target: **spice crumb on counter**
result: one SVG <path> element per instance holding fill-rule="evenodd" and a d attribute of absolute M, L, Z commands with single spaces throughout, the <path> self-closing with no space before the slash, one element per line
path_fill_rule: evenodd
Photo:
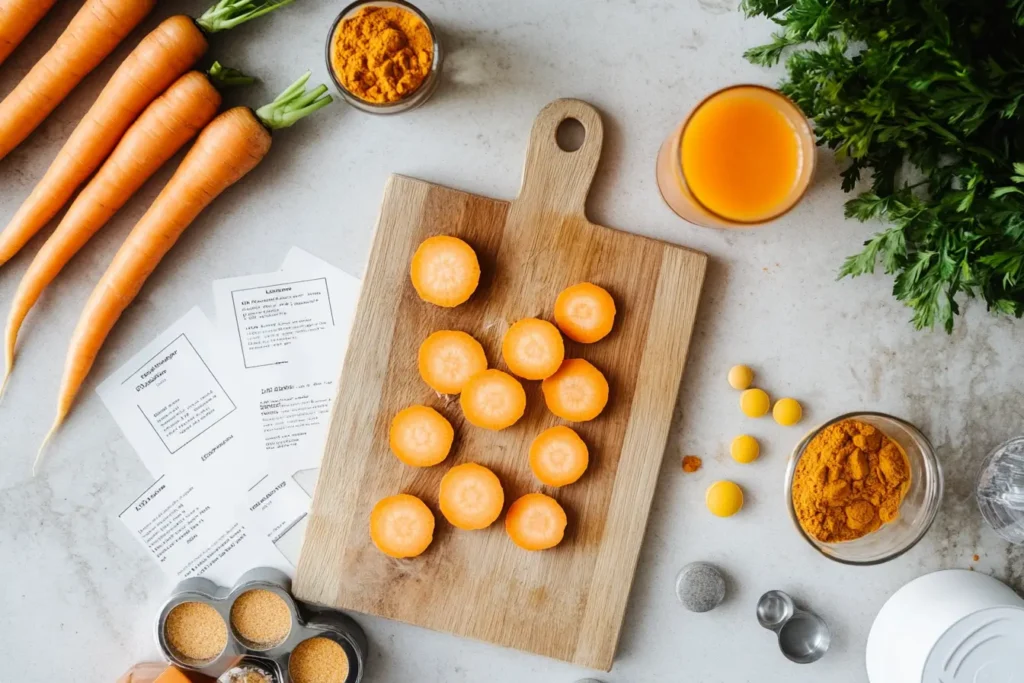
<path fill-rule="evenodd" d="M 703 463 L 700 457 L 691 455 L 687 455 L 682 457 L 682 469 L 684 473 L 694 473 L 701 469 Z"/>
<path fill-rule="evenodd" d="M 412 11 L 399 7 L 383 7 L 367 6 L 339 23 L 332 38 L 331 64 L 339 80 L 350 93 L 369 103 L 382 104 L 396 102 L 410 95 L 418 89 L 429 75 L 433 61 L 433 37 L 426 23 Z"/>

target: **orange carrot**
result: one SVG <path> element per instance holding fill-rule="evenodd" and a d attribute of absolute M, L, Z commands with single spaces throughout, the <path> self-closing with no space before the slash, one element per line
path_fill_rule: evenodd
<path fill-rule="evenodd" d="M 144 38 L 119 67 L 40 181 L 0 235 L 0 266 L 9 260 L 61 209 L 75 191 L 103 162 L 138 115 L 161 93 L 192 66 L 207 51 L 208 43 L 205 34 L 227 29 L 290 3 L 295 0 L 271 0 L 253 10 L 252 0 L 222 0 L 196 21 L 182 14 L 166 20 Z M 5 129 L 7 114 L 16 119 L 16 111 L 6 111 L 7 99 L 0 106 L 0 158 L 32 131 L 29 127 L 18 140 Z M 18 88 L 27 83 L 33 93 L 44 86 L 31 79 L 31 72 Z M 10 105 L 16 109 L 28 101 L 23 98 Z M 144 0 L 121 0 L 119 2 L 140 4 Z M 14 143 L 5 148 L 5 140 Z M 19 92 L 17 87 L 8 100 Z"/>
<path fill-rule="evenodd" d="M 460 396 L 460 405 L 467 421 L 476 426 L 492 430 L 502 430 L 514 424 L 523 416 L 526 406 L 526 394 L 520 382 L 507 373 L 494 369 L 489 369 L 476 374 L 464 387 Z"/>
<path fill-rule="evenodd" d="M 554 547 L 562 541 L 567 523 L 567 518 L 563 508 L 553 498 L 541 493 L 529 493 L 516 500 L 509 508 L 505 519 L 506 530 L 512 541 L 518 546 L 527 550 L 544 550 Z"/>
<path fill-rule="evenodd" d="M 389 444 L 392 451 L 399 460 L 408 465 L 418 467 L 430 467 L 443 461 L 448 455 L 454 439 L 454 429 L 446 418 L 434 409 L 423 405 L 413 405 L 398 412 L 392 421 L 389 433 Z"/>
<path fill-rule="evenodd" d="M 1 397 L 13 367 L 16 340 L 23 321 L 43 291 L 70 260 L 86 243 L 162 165 L 214 118 L 221 103 L 221 96 L 205 74 L 193 70 L 179 78 L 168 90 L 151 104 L 128 130 L 102 167 L 74 201 L 56 229 L 36 255 L 23 277 L 15 294 L 8 317 L 5 338 L 5 375 L 0 391 Z"/>
<path fill-rule="evenodd" d="M 56 0 L 0 0 L 0 65 L 6 59 L 50 9 L 55 4 Z"/>
<path fill-rule="evenodd" d="M 539 481 L 550 486 L 559 487 L 574 483 L 583 475 L 589 465 L 589 452 L 585 443 L 573 429 L 560 425 L 546 429 L 535 438 L 529 449 L 529 462 L 531 470 Z"/>
<path fill-rule="evenodd" d="M 564 359 L 564 342 L 558 329 L 549 322 L 534 318 L 527 318 L 517 322 L 510 327 L 503 338 L 502 351 L 503 357 L 511 372 L 520 377 L 530 380 L 543 380 L 555 373 Z"/>
<path fill-rule="evenodd" d="M 504 503 L 504 491 L 499 479 L 490 469 L 475 463 L 464 463 L 451 468 L 441 480 L 439 495 L 439 504 L 442 514 L 453 525 L 462 530 L 477 530 L 486 528 L 500 516 Z"/>
<path fill-rule="evenodd" d="M 79 83 L 90 72 L 128 35 L 155 6 L 157 0 L 87 0 L 52 47 L 0 104 L 0 160 L 27 137 Z M 0 256 L 0 264 L 7 259 Z"/>
<path fill-rule="evenodd" d="M 432 542 L 435 523 L 433 514 L 423 501 L 413 495 L 399 494 L 383 498 L 374 505 L 370 517 L 370 537 L 375 546 L 388 556 L 400 559 L 415 557 L 423 553 Z"/>
<path fill-rule="evenodd" d="M 440 235 L 431 237 L 423 241 L 416 251 L 411 262 L 410 275 L 413 286 L 422 300 L 443 307 L 455 307 L 467 301 L 478 287 L 481 272 L 477 256 L 471 246 L 457 237 Z"/>
<path fill-rule="evenodd" d="M 616 312 L 615 301 L 606 289 L 588 282 L 584 282 L 566 288 L 557 297 L 554 312 L 555 321 L 559 327 L 570 339 L 582 343 L 593 343 L 607 336 L 613 328 Z"/>
<path fill-rule="evenodd" d="M 609 385 L 602 372 L 584 359 L 566 359 L 556 373 L 543 381 L 541 386 L 547 407 L 555 415 L 569 421 L 580 422 L 592 420 L 602 412 L 607 404 L 609 396 Z"/>
<path fill-rule="evenodd" d="M 455 330 L 442 330 L 433 333 L 426 338 L 418 350 L 418 368 L 422 379 L 435 391 L 442 394 L 458 394 L 473 376 L 487 369 L 487 359 L 482 345 L 468 333 Z"/>
<path fill-rule="evenodd" d="M 88 299 L 71 339 L 59 395 L 56 419 L 37 456 L 36 466 L 46 444 L 65 419 L 108 334 L 161 260 L 200 212 L 225 190 L 244 176 L 261 162 L 271 147 L 271 131 L 289 126 L 333 101 L 323 84 L 307 94 L 305 85 L 309 77 L 309 72 L 271 103 L 254 112 L 247 107 L 236 107 L 221 114 L 204 129 L 168 183 L 130 233 Z"/>

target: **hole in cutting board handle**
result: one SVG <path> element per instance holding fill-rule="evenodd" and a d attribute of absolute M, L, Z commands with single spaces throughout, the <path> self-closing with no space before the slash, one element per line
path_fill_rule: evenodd
<path fill-rule="evenodd" d="M 555 136 L 558 147 L 565 152 L 574 152 L 578 150 L 582 147 L 586 134 L 586 130 L 582 122 L 573 117 L 567 117 L 560 122 L 556 130 Z"/>

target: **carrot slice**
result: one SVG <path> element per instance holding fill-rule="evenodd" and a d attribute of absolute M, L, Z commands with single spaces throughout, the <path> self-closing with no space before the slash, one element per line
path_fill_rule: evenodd
<path fill-rule="evenodd" d="M 398 494 L 381 499 L 374 506 L 370 516 L 370 536 L 375 546 L 382 552 L 394 558 L 406 558 L 415 557 L 423 553 L 432 542 L 435 523 L 434 515 L 422 500 L 409 494 Z"/>
<path fill-rule="evenodd" d="M 568 287 L 559 294 L 556 300 L 554 312 L 555 321 L 565 335 L 575 341 L 583 343 L 593 343 L 607 336 L 613 328 L 616 312 L 615 301 L 606 289 L 588 282 L 584 282 Z"/>
<path fill-rule="evenodd" d="M 533 441 L 529 450 L 529 465 L 538 480 L 549 486 L 559 487 L 576 482 L 585 472 L 589 463 L 589 453 L 586 444 L 574 430 L 566 426 L 555 426 L 541 432 Z"/>
<path fill-rule="evenodd" d="M 419 246 L 412 259 L 410 274 L 413 286 L 422 300 L 443 307 L 454 307 L 466 302 L 478 287 L 480 276 L 480 267 L 475 251 L 463 240 L 450 236 L 435 236 L 427 239 Z"/>
<path fill-rule="evenodd" d="M 564 359 L 564 342 L 557 328 L 549 322 L 534 318 L 527 318 L 514 323 L 504 336 L 502 347 L 503 358 L 513 374 L 529 380 L 543 380 L 556 372 Z"/>
<path fill-rule="evenodd" d="M 489 369 L 475 375 L 465 386 L 460 397 L 460 404 L 467 421 L 476 426 L 493 430 L 502 430 L 516 423 L 525 412 L 526 402 L 525 392 L 520 382 L 507 373 L 494 369 Z"/>
<path fill-rule="evenodd" d="M 487 369 L 487 359 L 482 345 L 470 335 L 462 331 L 442 330 L 432 334 L 421 344 L 418 355 L 418 366 L 421 377 L 434 390 L 443 394 L 459 394 L 471 377 Z"/>
<path fill-rule="evenodd" d="M 557 416 L 570 421 L 579 422 L 592 420 L 602 412 L 608 402 L 609 392 L 609 385 L 601 371 L 584 359 L 566 359 L 556 373 L 542 382 L 542 391 L 548 409 Z"/>
<path fill-rule="evenodd" d="M 445 460 L 449 453 L 454 439 L 454 429 L 446 418 L 434 409 L 423 405 L 413 405 L 402 410 L 392 419 L 389 438 L 391 450 L 400 461 L 411 466 L 420 467 L 427 467 L 435 465 Z"/>
<path fill-rule="evenodd" d="M 486 528 L 500 516 L 504 503 L 504 492 L 499 479 L 490 469 L 475 463 L 464 463 L 451 468 L 440 481 L 439 503 L 442 514 L 448 521 L 459 529 L 470 530 L 477 530 Z"/>
<path fill-rule="evenodd" d="M 505 524 L 508 535 L 517 546 L 527 550 L 545 550 L 556 546 L 562 541 L 568 518 L 559 503 L 549 496 L 539 493 L 529 493 L 516 500 L 510 507 L 506 515 Z"/>

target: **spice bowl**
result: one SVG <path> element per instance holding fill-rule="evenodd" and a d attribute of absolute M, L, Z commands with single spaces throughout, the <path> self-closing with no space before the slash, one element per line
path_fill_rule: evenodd
<path fill-rule="evenodd" d="M 852 565 L 875 565 L 894 559 L 914 547 L 926 534 L 937 514 L 943 494 L 943 474 L 932 445 L 919 429 L 904 420 L 887 414 L 874 412 L 857 412 L 838 416 L 808 433 L 797 445 L 788 461 L 785 478 L 786 504 L 792 521 L 798 533 L 813 547 L 825 556 L 837 562 Z M 897 518 L 860 538 L 844 542 L 826 543 L 809 534 L 800 523 L 793 500 L 793 486 L 798 463 L 812 440 L 827 428 L 845 420 L 855 420 L 875 427 L 898 446 L 905 456 L 910 472 L 910 481 Z"/>
<path fill-rule="evenodd" d="M 355 621 L 340 612 L 301 605 L 291 597 L 289 578 L 275 568 L 257 568 L 245 573 L 233 587 L 222 587 L 200 576 L 180 582 L 159 611 L 156 626 L 157 642 L 166 658 L 177 666 L 217 678 L 248 664 L 264 673 L 269 683 L 303 683 L 316 677 L 294 676 L 296 668 L 303 664 L 294 657 L 300 650 L 320 649 L 310 657 L 324 661 L 326 655 L 332 655 L 349 668 L 345 683 L 360 683 L 367 651 L 367 637 Z"/>
<path fill-rule="evenodd" d="M 356 109 L 367 113 L 384 115 L 400 113 L 411 110 L 425 103 L 436 89 L 441 79 L 444 55 L 440 39 L 434 26 L 426 15 L 411 3 L 404 0 L 358 0 L 344 8 L 332 23 L 327 36 L 325 53 L 327 69 L 338 92 L 345 101 Z M 333 57 L 335 36 L 344 21 L 352 17 L 365 7 L 400 8 L 410 12 L 420 19 L 429 31 L 432 44 L 432 57 L 429 71 L 421 84 L 411 93 L 394 102 L 380 103 L 370 102 L 354 93 L 345 86 L 336 69 Z"/>

